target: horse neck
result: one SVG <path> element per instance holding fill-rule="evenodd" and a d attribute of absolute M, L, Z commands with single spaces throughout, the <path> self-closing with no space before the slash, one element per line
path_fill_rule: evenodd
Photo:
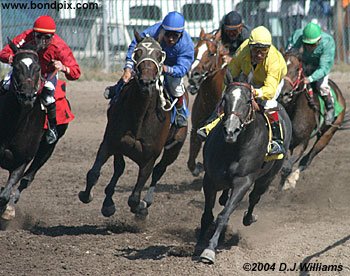
<path fill-rule="evenodd" d="M 8 144 L 11 142 L 15 134 L 22 131 L 22 135 L 30 132 L 31 131 L 37 132 L 43 129 L 45 117 L 45 113 L 41 108 L 39 97 L 35 100 L 33 107 L 27 106 L 23 106 L 19 104 L 15 96 L 9 96 L 6 100 L 6 105 L 2 107 L 1 113 L 0 132 L 5 135 L 1 135 L 1 140 L 6 139 Z"/>
<path fill-rule="evenodd" d="M 155 86 L 149 87 L 149 96 L 143 94 L 139 92 L 140 87 L 138 85 L 138 89 L 133 89 L 130 94 L 129 103 L 127 103 L 127 107 L 131 109 L 131 115 L 133 119 L 133 124 L 132 131 L 137 139 L 140 136 L 141 130 L 144 126 L 149 127 L 149 123 L 145 119 L 150 117 L 145 115 L 148 113 L 152 113 L 156 108 L 158 103 L 158 93 Z"/>
<path fill-rule="evenodd" d="M 201 85 L 200 93 L 205 101 L 207 105 L 215 107 L 217 103 L 218 103 L 222 96 L 223 86 L 225 74 L 226 73 L 225 69 L 221 69 L 211 76 L 208 77 Z"/>

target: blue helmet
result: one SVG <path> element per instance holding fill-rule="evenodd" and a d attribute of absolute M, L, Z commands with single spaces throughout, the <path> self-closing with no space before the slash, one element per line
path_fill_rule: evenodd
<path fill-rule="evenodd" d="M 165 17 L 162 22 L 162 27 L 167 31 L 172 31 L 182 33 L 184 29 L 185 20 L 182 14 L 178 12 L 174 11 L 173 12 L 169 12 Z"/>

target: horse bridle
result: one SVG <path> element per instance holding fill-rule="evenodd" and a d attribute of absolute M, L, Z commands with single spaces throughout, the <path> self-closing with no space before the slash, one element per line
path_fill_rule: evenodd
<path fill-rule="evenodd" d="M 288 94 L 291 99 L 294 95 L 296 95 L 306 90 L 306 84 L 304 84 L 303 88 L 299 90 L 297 90 L 300 85 L 304 81 L 305 77 L 301 61 L 299 64 L 298 73 L 298 75 L 295 81 L 293 81 L 290 77 L 286 76 L 283 79 L 285 80 L 291 85 L 292 89 Z"/>
<path fill-rule="evenodd" d="M 156 82 L 159 78 L 162 73 L 162 69 L 166 56 L 166 54 L 161 48 L 157 49 L 153 48 L 150 42 L 140 42 L 138 47 L 135 48 L 133 53 L 132 55 L 132 59 L 135 65 L 135 71 L 137 76 L 139 72 L 138 68 L 142 62 L 147 61 L 147 60 L 152 62 L 156 65 L 157 71 L 156 79 L 153 81 Z M 147 53 L 151 53 L 155 50 L 160 50 L 162 54 L 162 58 L 160 62 L 149 56 L 144 54 L 144 53 L 145 48 L 147 52 Z M 135 56 L 135 54 L 137 50 L 141 50 L 142 54 L 140 60 L 136 61 Z M 147 67 L 146 67 L 146 68 L 150 69 Z"/>
<path fill-rule="evenodd" d="M 215 53 L 211 53 L 209 48 L 207 45 L 208 49 L 207 51 L 208 51 L 210 56 L 215 56 L 215 61 L 214 66 L 210 66 L 208 70 L 202 73 L 201 76 L 200 83 L 201 83 L 206 79 L 209 77 L 214 75 L 223 68 L 226 64 L 219 66 L 219 62 L 220 50 L 221 42 L 216 40 L 212 38 L 201 38 L 200 41 L 205 41 L 208 46 L 208 43 L 214 44 L 216 48 L 216 52 Z M 201 59 L 196 58 L 195 62 L 196 61 L 201 61 Z"/>
<path fill-rule="evenodd" d="M 25 81 L 21 83 L 18 83 L 17 79 L 13 77 L 11 79 L 11 83 L 13 87 L 17 98 L 23 98 L 23 94 L 19 92 L 20 84 L 25 83 L 31 84 L 30 85 L 34 92 L 32 96 L 30 97 L 26 96 L 26 98 L 24 99 L 30 100 L 30 101 L 36 98 L 38 90 L 39 90 L 40 84 L 42 80 L 42 77 L 40 73 L 39 72 L 40 75 L 37 84 L 35 84 L 35 80 L 34 80 L 31 78 L 29 78 L 25 79 Z M 36 51 L 25 49 L 21 49 L 16 52 L 15 56 L 20 55 L 18 54 L 29 53 L 35 55 L 39 59 L 38 54 Z"/>
<path fill-rule="evenodd" d="M 243 128 L 245 126 L 250 124 L 255 118 L 255 110 L 254 110 L 252 102 L 255 101 L 251 86 L 247 83 L 239 82 L 233 82 L 229 84 L 229 86 L 233 85 L 238 86 L 243 86 L 247 88 L 248 88 L 251 93 L 251 100 L 249 108 L 248 115 L 244 118 L 242 118 L 242 114 L 238 112 L 234 111 L 232 111 L 227 114 L 225 114 L 225 116 L 229 116 L 233 115 L 237 117 L 241 123 L 241 128 Z M 222 99 L 219 105 L 219 107 L 222 103 L 224 99 Z"/>

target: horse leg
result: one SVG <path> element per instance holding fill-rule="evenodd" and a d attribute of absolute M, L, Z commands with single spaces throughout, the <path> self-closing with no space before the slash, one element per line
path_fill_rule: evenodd
<path fill-rule="evenodd" d="M 203 188 L 205 199 L 205 204 L 204 211 L 201 218 L 201 228 L 199 236 L 197 245 L 201 245 L 200 246 L 204 245 L 207 241 L 206 237 L 208 233 L 208 231 L 213 224 L 214 220 L 213 209 L 215 205 L 216 198 L 217 192 L 214 188 L 214 186 L 211 179 L 205 173 L 203 180 Z"/>
<path fill-rule="evenodd" d="M 283 166 L 281 172 L 282 178 L 280 184 L 280 186 L 282 190 L 286 190 L 290 188 L 295 188 L 296 182 L 297 181 L 295 172 L 292 175 L 292 169 L 294 165 L 302 156 L 307 147 L 308 142 L 301 144 L 300 144 L 295 147 L 292 152 L 292 153 L 288 159 L 283 164 Z"/>
<path fill-rule="evenodd" d="M 337 129 L 338 128 L 332 127 L 324 133 L 315 143 L 312 148 L 308 153 L 307 155 L 303 157 L 299 163 L 298 170 L 299 168 L 300 172 L 306 169 L 311 163 L 314 157 L 326 147 L 332 138 Z"/>
<path fill-rule="evenodd" d="M 112 216 L 115 212 L 116 210 L 114 202 L 112 198 L 115 191 L 115 188 L 118 180 L 123 173 L 125 168 L 125 162 L 123 157 L 121 154 L 117 154 L 115 155 L 114 156 L 114 172 L 112 177 L 109 183 L 105 189 L 105 197 L 101 211 L 102 215 L 106 217 Z"/>
<path fill-rule="evenodd" d="M 87 174 L 86 184 L 85 191 L 80 191 L 79 193 L 79 197 L 80 201 L 84 203 L 88 203 L 92 201 L 93 197 L 91 191 L 93 187 L 97 182 L 100 175 L 100 171 L 102 167 L 111 155 L 111 154 L 108 150 L 107 143 L 104 139 L 100 146 L 94 163 L 92 167 Z"/>
<path fill-rule="evenodd" d="M 15 185 L 16 185 L 22 176 L 26 167 L 28 163 L 24 163 L 14 170 L 10 172 L 10 174 L 7 182 L 4 188 L 1 190 L 0 195 L 0 213 L 3 219 L 9 220 L 14 218 L 15 214 L 14 208 L 11 208 L 11 210 L 8 209 L 7 206 L 11 198 L 12 190 L 14 186 Z"/>
<path fill-rule="evenodd" d="M 29 167 L 25 172 L 21 180 L 18 188 L 15 193 L 14 203 L 17 203 L 20 197 L 21 193 L 24 189 L 28 188 L 34 179 L 36 174 L 39 170 L 47 161 L 52 155 L 59 139 L 65 134 L 67 127 L 68 129 L 68 123 L 63 125 L 58 125 L 57 128 L 58 134 L 58 138 L 56 142 L 52 144 L 48 144 L 45 138 L 41 140 L 38 150 L 32 162 Z"/>
<path fill-rule="evenodd" d="M 216 223 L 216 227 L 215 232 L 211 239 L 210 239 L 208 247 L 203 251 L 200 257 L 203 262 L 214 263 L 215 261 L 215 250 L 218 244 L 219 239 L 222 231 L 227 225 L 229 218 L 232 213 L 237 207 L 253 183 L 253 179 L 251 175 L 243 177 L 234 177 L 234 188 L 224 208 L 220 213 L 217 218 Z"/>
<path fill-rule="evenodd" d="M 196 159 L 200 151 L 202 145 L 202 141 L 198 138 L 197 133 L 197 129 L 192 128 L 190 138 L 190 143 L 189 158 L 187 162 L 187 166 L 188 168 L 191 172 L 193 176 L 197 177 L 204 169 L 202 164 L 198 162 L 199 163 L 196 163 Z"/>
<path fill-rule="evenodd" d="M 274 161 L 276 162 L 268 173 L 256 180 L 254 186 L 253 190 L 250 192 L 249 197 L 249 205 L 248 209 L 245 213 L 243 219 L 243 225 L 248 226 L 257 221 L 257 217 L 253 215 L 253 211 L 256 204 L 260 201 L 261 195 L 263 195 L 264 194 L 282 166 L 284 161 L 280 160 L 278 161 Z"/>
<path fill-rule="evenodd" d="M 139 168 L 139 170 L 137 182 L 128 200 L 128 204 L 132 213 L 134 213 L 137 217 L 144 218 L 148 215 L 147 204 L 144 200 L 140 201 L 141 193 L 141 192 L 146 182 L 150 176 L 155 162 L 155 159 L 151 158 L 145 166 Z"/>
<path fill-rule="evenodd" d="M 143 200 L 147 203 L 147 208 L 150 207 L 154 200 L 154 192 L 157 184 L 160 179 L 164 174 L 168 166 L 172 164 L 177 158 L 180 152 L 183 145 L 184 141 L 182 142 L 177 144 L 169 149 L 164 149 L 164 151 L 161 159 L 159 163 L 153 168 L 152 177 L 152 181 L 150 186 Z"/>
<path fill-rule="evenodd" d="M 221 196 L 219 198 L 219 203 L 221 206 L 225 206 L 226 203 L 228 199 L 229 195 L 229 193 L 230 189 L 225 189 L 224 191 L 223 189 Z"/>

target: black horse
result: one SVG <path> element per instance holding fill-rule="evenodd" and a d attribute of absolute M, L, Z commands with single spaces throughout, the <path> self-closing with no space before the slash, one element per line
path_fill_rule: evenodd
<path fill-rule="evenodd" d="M 211 132 L 206 141 L 203 152 L 205 172 L 203 184 L 205 199 L 205 206 L 201 221 L 201 229 L 197 246 L 198 250 L 206 246 L 200 257 L 205 262 L 215 263 L 215 251 L 221 233 L 228 223 L 229 217 L 239 204 L 252 185 L 254 185 L 253 189 L 249 196 L 249 207 L 243 218 L 243 224 L 247 226 L 254 222 L 253 210 L 260 198 L 281 168 L 284 159 L 264 162 L 269 140 L 268 130 L 263 113 L 253 111 L 252 104 L 252 93 L 248 84 L 233 83 L 224 91 L 223 104 L 225 114 L 223 119 Z M 228 198 L 224 208 L 217 218 L 215 225 L 215 233 L 211 236 L 211 229 L 214 222 L 214 216 L 212 210 L 215 206 L 217 191 L 230 189 Z M 284 133 L 284 146 L 288 149 L 291 138 L 291 123 L 285 110 L 281 106 L 280 116 Z M 207 247 L 207 239 L 209 233 L 211 238 Z"/>
<path fill-rule="evenodd" d="M 43 136 L 45 117 L 45 112 L 41 106 L 40 97 L 38 94 L 44 80 L 41 76 L 41 71 L 38 55 L 35 46 L 29 46 L 25 48 L 19 49 L 9 40 L 9 44 L 15 55 L 12 65 L 13 69 L 10 88 L 8 92 L 0 96 L 0 166 L 9 171 L 10 175 L 5 188 L 2 188 L 0 194 L 0 213 L 2 218 L 9 221 L 15 217 L 15 210 L 14 205 L 19 199 L 21 193 L 33 180 L 37 172 L 46 162 L 52 154 L 57 143 L 49 145 Z M 59 139 L 63 136 L 68 126 L 68 123 L 57 125 L 58 135 Z M 58 100 L 64 106 L 68 106 L 67 100 L 64 98 Z M 13 189 L 20 179 L 21 181 L 17 189 Z M 25 171 L 26 167 L 31 162 L 29 168 Z"/>
<path fill-rule="evenodd" d="M 87 176 L 86 190 L 79 193 L 80 200 L 84 203 L 89 203 L 92 199 L 91 190 L 98 180 L 101 168 L 111 155 L 114 155 L 114 173 L 109 183 L 105 189 L 105 197 L 102 208 L 102 214 L 107 217 L 113 215 L 116 209 L 112 197 L 115 191 L 115 187 L 119 178 L 123 173 L 125 166 L 124 156 L 130 157 L 139 167 L 139 172 L 136 184 L 129 198 L 128 203 L 132 212 L 141 217 L 146 217 L 148 213 L 148 208 L 152 203 L 156 184 L 166 170 L 167 166 L 174 162 L 178 155 L 186 138 L 187 127 L 176 129 L 173 125 L 170 129 L 171 114 L 169 108 L 163 107 L 164 97 L 159 84 L 165 54 L 160 45 L 154 38 L 150 37 L 141 38 L 139 34 L 135 31 L 135 37 L 138 43 L 133 53 L 136 75 L 122 91 L 118 101 L 112 101 L 107 113 L 108 121 L 103 140 L 100 146 L 94 163 Z M 143 200 L 140 200 L 142 189 L 153 171 L 151 187 Z M 159 163 L 154 167 L 155 162 L 164 148 L 164 153 Z"/>
<path fill-rule="evenodd" d="M 0 166 L 9 171 L 9 177 L 5 187 L 0 191 L 0 212 L 3 219 L 10 219 L 14 217 L 14 200 L 9 201 L 13 196 L 13 188 L 21 178 L 28 163 L 34 158 L 42 138 L 45 119 L 45 112 L 41 107 L 40 100 L 37 93 L 39 89 L 41 81 L 41 69 L 37 52 L 32 50 L 18 50 L 15 45 L 10 44 L 15 53 L 12 65 L 13 69 L 10 88 L 8 92 L 1 96 L 0 103 Z"/>

